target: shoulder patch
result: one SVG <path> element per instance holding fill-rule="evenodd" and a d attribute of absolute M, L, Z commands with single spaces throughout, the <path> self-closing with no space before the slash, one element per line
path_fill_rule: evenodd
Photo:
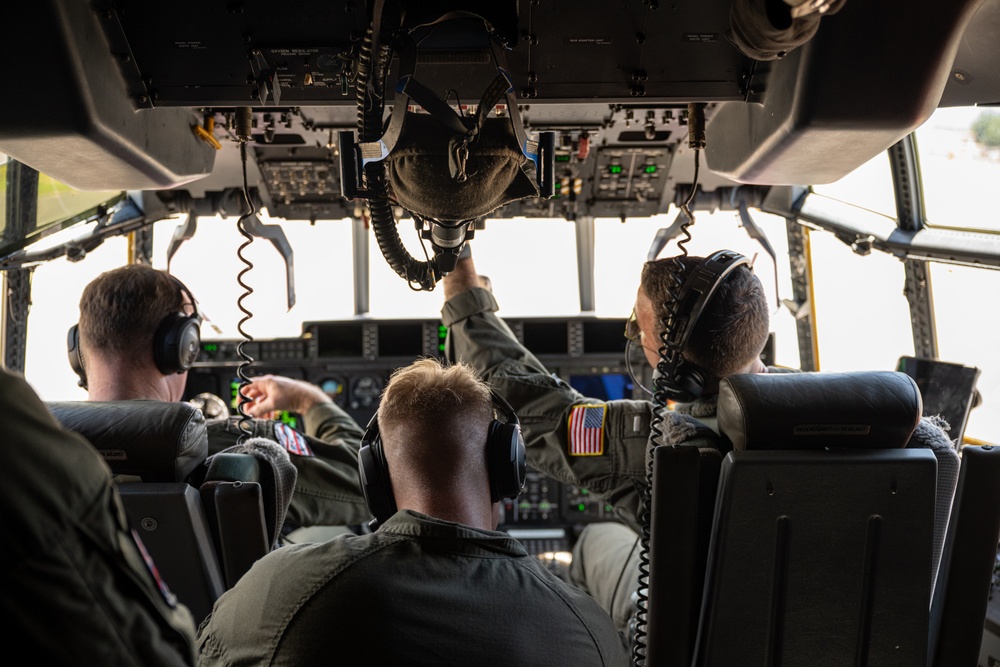
<path fill-rule="evenodd" d="M 158 590 L 162 597 L 169 607 L 173 608 L 177 606 L 178 600 L 161 576 L 158 569 L 139 536 L 134 529 L 129 532 L 131 532 L 131 536 L 156 585 Z"/>
<path fill-rule="evenodd" d="M 568 432 L 569 452 L 570 456 L 599 456 L 604 454 L 604 429 L 606 413 L 606 404 L 587 404 L 574 406 L 570 413 L 568 421 Z"/>
<path fill-rule="evenodd" d="M 308 457 L 313 457 L 314 455 L 302 434 L 284 423 L 278 422 L 274 424 L 274 432 L 278 442 L 292 455 Z"/>

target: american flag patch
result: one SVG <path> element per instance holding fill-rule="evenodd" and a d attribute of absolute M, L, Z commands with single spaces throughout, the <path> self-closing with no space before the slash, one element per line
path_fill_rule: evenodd
<path fill-rule="evenodd" d="M 310 457 L 314 456 L 303 435 L 287 425 L 279 422 L 274 425 L 274 431 L 278 441 L 290 454 L 299 456 Z"/>
<path fill-rule="evenodd" d="M 606 405 L 579 405 L 572 408 L 568 421 L 569 447 L 569 454 L 575 456 L 595 456 L 604 454 L 603 433 L 606 410 Z"/>

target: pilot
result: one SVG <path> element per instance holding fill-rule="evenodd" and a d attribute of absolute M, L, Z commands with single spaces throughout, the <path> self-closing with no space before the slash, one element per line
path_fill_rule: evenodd
<path fill-rule="evenodd" d="M 80 302 L 78 341 L 74 349 L 72 328 L 70 358 L 78 368 L 91 401 L 142 400 L 181 401 L 192 358 L 178 359 L 178 348 L 191 343 L 198 349 L 198 326 L 201 320 L 193 294 L 177 279 L 166 273 L 141 264 L 130 264 L 101 274 L 84 289 Z M 303 415 L 305 434 L 272 419 L 251 419 L 247 424 L 250 436 L 269 438 L 284 446 L 297 470 L 296 486 L 285 521 L 285 533 L 294 527 L 358 525 L 371 519 L 364 501 L 356 463 L 362 430 L 322 389 L 303 381 L 271 375 L 256 378 L 242 390 L 250 401 L 244 409 L 253 417 L 268 417 L 276 410 L 288 410 Z M 241 433 L 238 416 L 208 420 L 209 450 L 211 455 L 235 444 Z"/>
<path fill-rule="evenodd" d="M 549 372 L 537 358 L 520 343 L 496 313 L 499 307 L 491 291 L 484 288 L 471 256 L 465 256 L 443 281 L 445 297 L 441 320 L 449 329 L 449 349 L 456 359 L 473 365 L 498 393 L 504 396 L 519 414 L 524 431 L 529 465 L 543 474 L 602 495 L 612 505 L 624 524 L 606 523 L 587 526 L 576 542 L 570 574 L 573 581 L 592 595 L 612 615 L 618 628 L 624 632 L 634 609 L 631 598 L 637 572 L 642 497 L 647 487 L 646 456 L 654 407 L 651 401 L 627 399 L 604 401 L 586 397 Z M 719 379 L 733 373 L 768 372 L 759 357 L 769 333 L 768 309 L 762 285 L 749 269 L 740 268 L 728 274 L 698 321 L 684 355 L 705 369 L 707 376 L 702 396 L 667 412 L 662 426 L 667 443 L 716 446 L 716 396 Z M 650 366 L 658 365 L 661 323 L 666 313 L 674 263 L 668 258 L 645 263 L 628 336 L 641 347 Z M 685 278 L 704 258 L 686 257 L 684 261 Z"/>
<path fill-rule="evenodd" d="M 524 480 L 523 445 L 509 409 L 504 424 L 493 413 L 506 409 L 467 365 L 442 366 L 436 359 L 422 359 L 395 371 L 383 392 L 378 412 L 367 430 L 361 456 L 367 498 L 379 524 L 374 532 L 361 535 L 345 534 L 323 543 L 286 546 L 265 556 L 219 600 L 200 629 L 197 641 L 201 667 L 236 664 L 320 664 L 353 648 L 345 663 L 380 665 L 422 664 L 449 665 L 627 665 L 625 645 L 609 618 L 588 595 L 559 579 L 506 533 L 495 531 L 499 518 L 498 496 L 517 495 Z"/>
<path fill-rule="evenodd" d="M 599 493 L 612 503 L 623 524 L 610 522 L 587 525 L 574 546 L 570 579 L 589 593 L 611 614 L 619 630 L 626 633 L 635 605 L 632 598 L 637 586 L 641 502 L 648 485 L 645 462 L 654 408 L 650 401 L 622 400 L 602 401 L 586 397 L 547 371 L 538 359 L 518 342 L 505 323 L 495 315 L 498 304 L 479 276 L 470 255 L 459 260 L 455 271 L 444 278 L 443 323 L 449 327 L 449 347 L 457 359 L 473 365 L 500 395 L 506 398 L 521 417 L 530 466 L 560 481 Z M 762 285 L 749 268 L 738 267 L 722 280 L 691 332 L 682 356 L 705 371 L 702 395 L 693 401 L 677 404 L 662 416 L 663 444 L 683 444 L 701 447 L 718 447 L 716 409 L 719 380 L 736 373 L 787 372 L 791 369 L 765 367 L 759 358 L 769 332 L 768 309 Z M 676 263 L 669 257 L 644 264 L 633 314 L 625 335 L 641 347 L 650 366 L 659 365 L 660 334 L 670 305 Z M 907 446 L 943 450 L 952 448 L 939 417 L 922 418 Z M 680 285 L 706 258 L 686 257 Z"/>
<path fill-rule="evenodd" d="M 0 369 L 0 413 L 4 414 L 3 462 L 4 480 L 0 487 L 0 521 L 6 538 L 0 556 L 0 621 L 11 642 L 7 650 L 13 653 L 15 644 L 33 663 L 49 665 L 80 664 L 174 666 L 195 665 L 195 627 L 188 609 L 180 604 L 156 574 L 128 524 L 108 467 L 94 448 L 77 434 L 63 430 L 23 379 Z"/>

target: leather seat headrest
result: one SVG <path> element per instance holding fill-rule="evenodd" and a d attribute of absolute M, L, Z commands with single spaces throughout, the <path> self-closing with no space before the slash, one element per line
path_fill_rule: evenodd
<path fill-rule="evenodd" d="M 62 426 L 83 436 L 100 452 L 115 475 L 137 476 L 145 482 L 175 482 L 186 481 L 189 475 L 206 459 L 208 452 L 207 430 L 202 412 L 189 403 L 142 400 L 126 401 L 66 401 L 48 402 L 47 406 Z"/>
<path fill-rule="evenodd" d="M 736 450 L 777 449 L 864 448 L 904 448 L 921 418 L 922 398 L 915 382 L 903 373 L 891 371 L 866 371 L 862 372 L 812 372 L 733 375 L 721 380 L 718 401 L 718 424 L 720 432 Z"/>

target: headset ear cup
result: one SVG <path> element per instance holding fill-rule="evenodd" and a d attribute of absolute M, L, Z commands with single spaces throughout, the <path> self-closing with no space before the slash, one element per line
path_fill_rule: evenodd
<path fill-rule="evenodd" d="M 69 328 L 67 339 L 67 344 L 68 360 L 71 367 L 79 378 L 78 385 L 82 388 L 87 389 L 87 382 L 85 370 L 83 365 L 82 354 L 79 341 L 79 331 L 78 324 L 74 324 Z"/>
<path fill-rule="evenodd" d="M 706 381 L 704 371 L 697 367 L 682 360 L 677 365 L 672 378 L 667 387 L 663 387 L 667 394 L 669 399 L 679 403 L 686 403 L 694 401 L 702 395 Z"/>
<path fill-rule="evenodd" d="M 515 423 L 503 423 L 494 419 L 490 424 L 487 447 L 491 496 L 492 502 L 498 502 L 505 498 L 515 499 L 520 493 L 524 485 L 526 476 L 526 452 L 519 425 Z"/>
<path fill-rule="evenodd" d="M 161 323 L 154 337 L 154 360 L 159 370 L 166 375 L 184 372 L 191 368 L 200 351 L 200 319 L 195 316 L 188 316 L 181 313 L 171 313 Z"/>
<path fill-rule="evenodd" d="M 376 414 L 370 423 L 362 440 L 362 444 L 358 454 L 359 470 L 363 494 L 367 505 L 376 522 L 374 528 L 386 521 L 398 511 L 392 491 L 388 468 L 378 431 Z"/>

